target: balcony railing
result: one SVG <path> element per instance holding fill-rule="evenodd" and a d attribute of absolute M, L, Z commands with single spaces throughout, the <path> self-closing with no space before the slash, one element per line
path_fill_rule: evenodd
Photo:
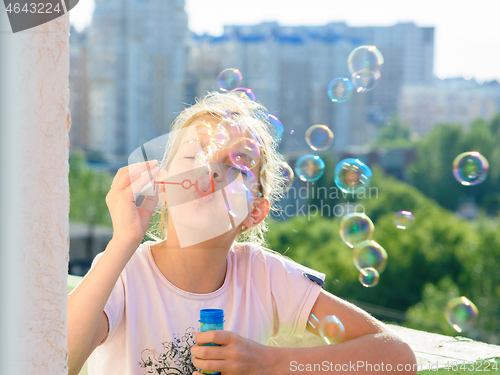
<path fill-rule="evenodd" d="M 411 346 L 417 358 L 419 374 L 438 375 L 451 374 L 455 375 L 468 374 L 485 375 L 500 374 L 500 346 L 477 342 L 467 338 L 446 336 L 388 324 L 387 326 Z M 322 339 L 306 331 L 302 338 L 287 336 L 281 336 L 271 339 L 269 346 L 294 347 L 310 347 L 327 345 Z M 83 277 L 68 275 L 68 293 L 77 285 Z M 79 375 L 87 375 L 86 363 Z"/>

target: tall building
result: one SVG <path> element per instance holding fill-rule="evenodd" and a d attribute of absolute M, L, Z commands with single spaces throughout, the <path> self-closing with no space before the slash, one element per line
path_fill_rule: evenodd
<path fill-rule="evenodd" d="M 89 93 L 89 126 L 87 150 L 95 153 L 108 160 L 118 160 L 126 162 L 128 154 L 145 142 L 168 132 L 170 125 L 182 108 L 185 97 L 184 91 L 186 76 L 185 71 L 189 34 L 183 0 L 96 0 L 92 23 L 88 30 L 87 45 L 88 57 L 87 62 Z"/>
<path fill-rule="evenodd" d="M 219 72 L 228 68 L 238 68 L 243 74 L 242 86 L 251 88 L 259 101 L 281 120 L 286 129 L 281 144 L 281 151 L 285 153 L 303 153 L 309 149 L 304 139 L 305 132 L 309 126 L 316 124 L 327 124 L 335 135 L 332 151 L 337 153 L 348 146 L 367 144 L 374 138 L 377 124 L 383 124 L 397 109 L 398 97 L 403 84 L 413 82 L 423 83 L 432 79 L 433 61 L 433 28 L 420 28 L 411 23 L 385 27 L 350 27 L 343 23 L 333 23 L 323 26 L 280 26 L 275 21 L 252 26 L 225 26 L 223 36 L 215 37 L 207 35 L 193 36 L 189 66 L 191 92 L 199 96 L 210 90 L 218 90 L 216 79 Z M 327 95 L 328 84 L 333 78 L 350 77 L 347 65 L 348 56 L 354 48 L 365 44 L 376 45 L 384 55 L 385 61 L 382 67 L 382 78 L 374 90 L 364 93 L 354 93 L 349 101 L 333 103 Z"/>
<path fill-rule="evenodd" d="M 433 84 L 434 38 L 434 27 L 419 27 L 411 22 L 406 23 L 399 23 L 393 26 L 361 27 L 349 27 L 348 34 L 363 40 L 363 43 L 376 45 L 384 57 L 384 63 L 381 70 L 383 76 L 376 89 L 367 94 L 368 115 L 372 121 L 378 124 L 383 124 L 387 122 L 392 114 L 397 112 L 399 99 L 403 86 L 414 85 L 424 85 Z"/>
<path fill-rule="evenodd" d="M 80 33 L 72 26 L 70 30 L 70 72 L 69 76 L 71 127 L 69 134 L 70 140 L 70 151 L 77 149 L 86 149 L 88 141 L 88 115 L 89 111 L 88 100 L 89 95 L 88 90 L 87 64 L 86 66 L 87 57 L 86 30 Z"/>

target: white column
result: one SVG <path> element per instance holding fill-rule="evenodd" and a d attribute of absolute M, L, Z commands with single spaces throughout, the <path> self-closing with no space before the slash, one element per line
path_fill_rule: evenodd
<path fill-rule="evenodd" d="M 67 296 L 67 269 L 69 242 L 69 204 L 68 165 L 70 116 L 69 111 L 69 18 L 67 14 L 40 26 L 13 34 L 10 28 L 4 6 L 0 4 L 0 292 L 0 374 L 60 375 L 68 373 L 67 362 L 66 316 Z"/>

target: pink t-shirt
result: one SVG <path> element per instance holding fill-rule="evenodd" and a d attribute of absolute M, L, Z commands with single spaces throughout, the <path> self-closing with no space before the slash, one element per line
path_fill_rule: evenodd
<path fill-rule="evenodd" d="M 226 278 L 221 288 L 209 294 L 197 294 L 184 291 L 171 284 L 160 271 L 151 254 L 150 241 L 141 245 L 129 261 L 119 278 L 104 309 L 109 319 L 109 334 L 105 342 L 96 348 L 88 360 L 89 375 L 99 375 L 180 374 L 191 374 L 195 369 L 192 363 L 190 349 L 194 342 L 193 338 L 200 326 L 199 319 L 201 309 L 223 309 L 225 316 L 224 329 L 235 332 L 242 336 L 262 344 L 268 344 L 270 338 L 279 335 L 289 335 L 301 337 L 304 333 L 310 312 L 321 290 L 321 286 L 302 275 L 306 272 L 324 280 L 325 275 L 295 262 L 278 254 L 265 250 L 260 246 L 248 243 L 234 244 L 228 253 Z M 94 259 L 92 267 L 97 263 L 103 253 L 99 253 Z"/>

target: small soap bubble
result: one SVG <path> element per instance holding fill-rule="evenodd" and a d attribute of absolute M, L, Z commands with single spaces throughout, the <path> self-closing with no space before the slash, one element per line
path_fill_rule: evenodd
<path fill-rule="evenodd" d="M 238 69 L 226 69 L 219 73 L 217 78 L 217 82 L 219 87 L 222 91 L 230 91 L 235 89 L 239 87 L 241 83 L 242 75 Z"/>
<path fill-rule="evenodd" d="M 370 218 L 363 213 L 355 213 L 357 212 L 346 215 L 341 221 L 339 231 L 342 239 L 349 247 L 353 248 L 357 244 L 361 242 L 369 240 L 372 238 L 374 230 L 374 225 Z"/>
<path fill-rule="evenodd" d="M 376 269 L 372 267 L 368 267 L 360 270 L 359 279 L 360 282 L 363 286 L 368 287 L 373 287 L 377 285 L 378 284 L 380 275 Z"/>
<path fill-rule="evenodd" d="M 388 256 L 386 250 L 380 245 L 376 242 L 372 240 L 369 240 L 358 243 L 354 248 L 353 255 L 353 260 L 354 264 L 358 270 L 371 267 L 377 270 L 380 275 L 385 269 L 387 264 Z"/>
<path fill-rule="evenodd" d="M 314 319 L 309 319 L 308 322 L 312 327 L 316 329 L 319 322 L 319 321 L 316 316 L 312 313 L 309 315 Z M 299 232 L 297 230 L 293 229 L 291 230 L 295 233 Z"/>
<path fill-rule="evenodd" d="M 319 156 L 313 155 L 306 155 L 299 158 L 296 162 L 295 167 L 295 171 L 298 177 L 303 181 L 315 181 L 322 177 L 325 168 L 325 164 L 323 160 Z"/>
<path fill-rule="evenodd" d="M 452 327 L 458 332 L 469 329 L 475 324 L 478 314 L 478 310 L 476 306 L 466 297 L 462 296 L 450 300 L 447 304 L 445 311 L 445 315 L 446 319 L 450 325 Z"/>
<path fill-rule="evenodd" d="M 209 146 L 212 141 L 212 128 L 211 126 L 208 122 L 204 121 L 200 121 L 202 122 L 198 122 L 195 126 L 198 139 L 199 140 L 197 140 L 201 148 L 204 149 L 208 146 Z"/>
<path fill-rule="evenodd" d="M 256 116 L 257 118 L 261 118 L 268 122 L 270 126 L 270 133 L 271 135 L 278 143 L 281 139 L 284 128 L 280 120 L 274 115 L 267 113 L 261 113 Z"/>
<path fill-rule="evenodd" d="M 372 173 L 369 167 L 358 159 L 349 158 L 343 160 L 336 166 L 335 173 L 335 183 L 343 192 L 355 194 L 362 191 L 369 186 L 372 174 Z"/>
<path fill-rule="evenodd" d="M 352 74 L 352 83 L 357 93 L 366 92 L 372 90 L 376 87 L 379 81 L 381 76 L 380 72 L 360 72 Z"/>
<path fill-rule="evenodd" d="M 274 134 L 274 138 L 278 140 L 282 138 L 281 137 L 283 132 L 283 126 L 281 122 L 275 115 L 269 114 L 268 115 L 268 119 L 272 127 Z"/>
<path fill-rule="evenodd" d="M 352 95 L 353 89 L 353 85 L 348 78 L 335 78 L 329 83 L 327 91 L 330 98 L 333 102 L 343 102 L 348 100 Z"/>
<path fill-rule="evenodd" d="M 250 190 L 242 183 L 237 182 L 233 182 L 230 187 L 230 194 L 226 194 L 225 205 L 227 210 L 230 215 L 236 218 L 245 218 L 250 211 L 249 209 L 253 201 L 253 196 Z"/>
<path fill-rule="evenodd" d="M 229 168 L 227 175 L 228 185 L 233 193 L 237 193 L 241 192 L 239 189 L 242 184 L 251 190 L 253 184 L 256 182 L 255 176 L 248 167 L 240 165 L 234 165 Z"/>
<path fill-rule="evenodd" d="M 288 163 L 284 162 L 283 162 L 280 169 L 283 177 L 285 181 L 285 191 L 288 191 L 291 187 L 293 183 L 294 175 L 293 169 L 290 167 Z"/>
<path fill-rule="evenodd" d="M 284 180 L 284 187 L 285 191 L 289 190 L 292 186 L 294 177 L 294 173 L 291 167 L 286 162 L 282 162 L 277 169 L 281 176 Z M 274 187 L 270 183 L 270 175 L 269 168 L 271 164 L 267 162 L 261 170 L 260 175 L 260 179 L 263 189 L 269 192 Z"/>
<path fill-rule="evenodd" d="M 413 214 L 409 211 L 400 211 L 396 213 L 394 218 L 394 222 L 397 228 L 402 229 L 407 229 L 412 227 L 415 219 Z"/>
<path fill-rule="evenodd" d="M 257 164 L 259 159 L 260 151 L 258 145 L 254 139 L 248 138 L 241 138 L 235 140 L 230 146 L 229 153 L 229 157 L 232 162 L 237 165 L 246 167 L 250 169 L 254 168 Z"/>
<path fill-rule="evenodd" d="M 250 204 L 253 200 L 252 194 L 244 184 L 234 183 L 233 186 L 229 186 L 230 192 L 226 197 L 229 200 L 225 201 L 224 200 L 227 211 L 232 217 L 241 219 L 246 218 L 249 212 L 250 212 L 249 208 Z"/>
<path fill-rule="evenodd" d="M 333 141 L 334 136 L 331 130 L 325 125 L 312 125 L 306 132 L 305 137 L 306 141 L 311 148 L 315 151 L 321 151 L 325 150 L 330 146 Z"/>
<path fill-rule="evenodd" d="M 220 137 L 225 137 L 226 132 L 228 136 L 228 140 L 225 144 L 225 146 L 228 146 L 234 142 L 234 141 L 243 137 L 244 139 L 246 132 L 246 128 L 233 119 L 229 118 L 224 118 L 218 125 L 218 129 L 216 130 L 216 134 L 221 133 Z"/>
<path fill-rule="evenodd" d="M 257 100 L 256 99 L 254 94 L 252 90 L 248 88 L 240 87 L 237 88 L 230 91 L 238 94 L 242 97 L 245 97 L 253 101 Z"/>
<path fill-rule="evenodd" d="M 215 145 L 216 145 L 218 149 L 225 147 L 228 143 L 230 139 L 229 133 L 224 126 L 220 126 L 220 123 L 213 136 Z"/>
<path fill-rule="evenodd" d="M 375 46 L 371 45 L 364 45 L 357 48 L 353 50 L 349 56 L 347 61 L 349 70 L 351 74 L 359 73 L 364 72 L 366 73 L 371 72 L 375 72 L 379 71 L 381 67 L 384 62 L 384 59 L 380 51 Z"/>
<path fill-rule="evenodd" d="M 319 321 L 318 326 L 318 330 L 320 335 L 325 341 L 329 345 L 340 343 L 343 339 L 345 335 L 345 330 L 344 326 L 340 320 L 334 315 L 329 315 L 324 317 Z"/>
<path fill-rule="evenodd" d="M 272 164 L 268 163 L 261 168 L 260 175 L 260 179 L 261 185 L 265 191 L 269 192 L 272 188 L 272 186 L 270 183 L 270 172 L 269 172 L 271 165 Z"/>
<path fill-rule="evenodd" d="M 461 184 L 467 186 L 481 184 L 488 176 L 489 164 L 486 158 L 478 152 L 472 151 L 474 152 L 466 152 L 462 153 L 455 158 L 453 164 L 453 173 L 455 177 Z"/>

